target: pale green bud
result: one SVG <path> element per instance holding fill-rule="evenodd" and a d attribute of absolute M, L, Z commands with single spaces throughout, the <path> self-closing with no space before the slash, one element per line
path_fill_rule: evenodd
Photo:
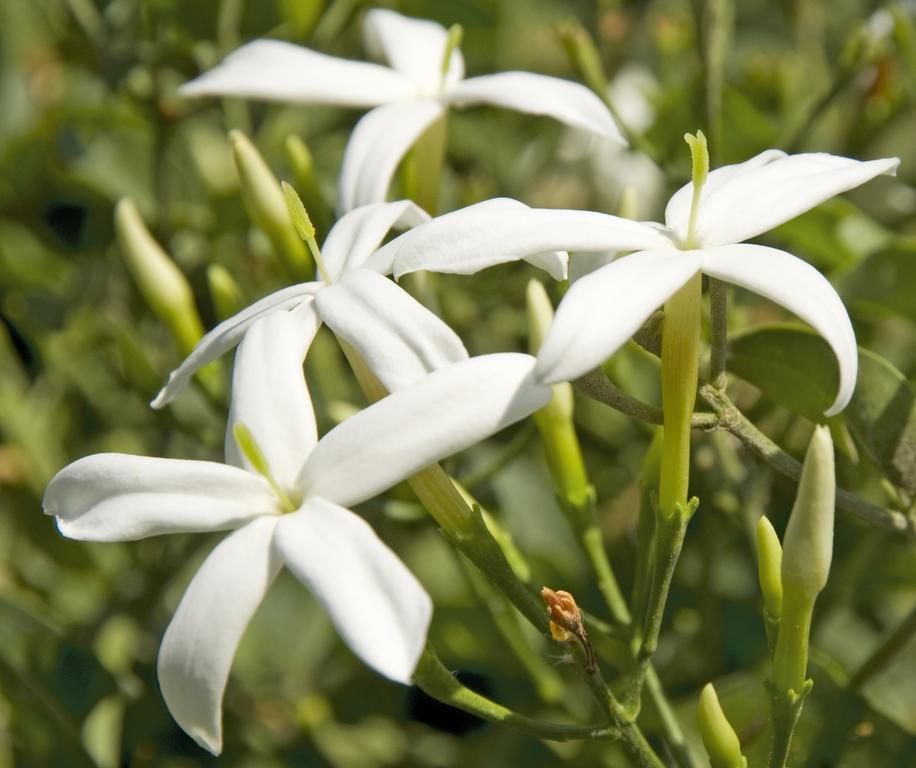
<path fill-rule="evenodd" d="M 783 540 L 783 554 L 781 572 L 784 591 L 794 590 L 811 601 L 824 587 L 828 577 L 832 557 L 835 501 L 835 479 L 833 446 L 828 427 L 816 427 L 805 458 L 796 499 Z"/>
<path fill-rule="evenodd" d="M 189 354 L 203 334 L 203 329 L 189 284 L 185 276 L 148 231 L 133 201 L 124 197 L 115 205 L 114 222 L 116 238 L 126 264 L 137 286 L 150 308 L 169 328 L 183 354 Z"/>
<path fill-rule="evenodd" d="M 781 578 L 782 548 L 775 530 L 766 516 L 760 516 L 756 528 L 756 541 L 758 561 L 758 571 L 759 581 L 767 614 L 771 619 L 778 620 L 782 614 L 783 590 Z"/>
<path fill-rule="evenodd" d="M 280 184 L 256 148 L 240 130 L 231 130 L 229 135 L 243 200 L 247 212 L 253 222 L 267 233 L 279 254 L 293 271 L 300 272 L 308 267 L 309 259 L 304 245 L 295 233 Z"/>
<path fill-rule="evenodd" d="M 241 290 L 229 271 L 221 265 L 213 264 L 207 268 L 207 280 L 210 293 L 217 316 L 221 320 L 227 319 L 240 311 L 244 305 L 244 301 Z"/>
<path fill-rule="evenodd" d="M 703 689 L 700 695 L 698 713 L 698 726 L 704 746 L 710 759 L 711 768 L 746 768 L 747 760 L 742 754 L 739 740 L 734 730 L 729 723 L 721 707 L 714 688 L 710 682 Z"/>

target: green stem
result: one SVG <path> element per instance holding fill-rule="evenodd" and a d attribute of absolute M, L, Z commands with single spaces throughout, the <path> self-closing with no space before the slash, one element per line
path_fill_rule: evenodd
<path fill-rule="evenodd" d="M 809 679 L 802 686 L 799 692 L 791 691 L 785 692 L 777 690 L 773 684 L 769 685 L 769 691 L 771 699 L 771 714 L 773 733 L 773 742 L 769 760 L 769 768 L 784 768 L 787 761 L 793 734 L 802 710 L 804 700 L 810 692 L 813 684 Z"/>
<path fill-rule="evenodd" d="M 659 503 L 661 515 L 665 517 L 673 517 L 677 503 L 686 510 L 690 459 L 690 440 L 691 420 L 696 399 L 700 335 L 701 275 L 698 271 L 666 304 L 662 343 L 662 395 L 664 418 L 664 439 L 662 451 Z"/>
<path fill-rule="evenodd" d="M 494 723 L 507 726 L 542 739 L 556 741 L 605 738 L 619 738 L 618 729 L 602 724 L 586 725 L 562 724 L 533 719 L 517 713 L 463 686 L 437 657 L 431 647 L 427 646 L 422 655 L 413 676 L 414 683 L 422 690 L 433 698 Z"/>
<path fill-rule="evenodd" d="M 710 367 L 709 378 L 712 386 L 721 391 L 725 389 L 727 382 L 726 362 L 727 354 L 727 284 L 722 281 L 709 277 L 710 318 L 711 324 L 710 355 Z"/>
<path fill-rule="evenodd" d="M 434 121 L 424 132 L 404 159 L 402 166 L 402 179 L 405 198 L 412 200 L 434 217 L 439 211 L 440 190 L 447 139 L 447 116 L 444 112 L 441 117 Z"/>
<path fill-rule="evenodd" d="M 783 600 L 783 607 L 773 664 L 773 684 L 780 692 L 800 692 L 805 683 L 810 629 L 814 602 L 794 589 L 785 589 Z"/>

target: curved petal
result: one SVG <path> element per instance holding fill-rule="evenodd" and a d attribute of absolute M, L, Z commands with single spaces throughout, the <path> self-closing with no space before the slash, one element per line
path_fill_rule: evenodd
<path fill-rule="evenodd" d="M 443 98 L 447 103 L 460 107 L 482 103 L 498 106 L 530 114 L 549 116 L 567 125 L 585 129 L 591 132 L 622 144 L 626 143 L 607 107 L 591 90 L 581 84 L 549 76 L 527 72 L 505 72 L 496 74 L 472 78 L 458 83 L 444 93 Z"/>
<path fill-rule="evenodd" d="M 309 496 L 319 496 L 347 507 L 369 498 L 439 459 L 462 450 L 537 410 L 549 401 L 552 390 L 533 381 L 534 357 L 522 354 L 505 353 L 481 356 L 457 363 L 435 372 L 415 383 L 390 395 L 344 421 L 321 439 L 308 459 L 301 475 L 301 484 Z"/>
<path fill-rule="evenodd" d="M 854 332 L 847 312 L 840 298 L 828 280 L 812 266 L 787 252 L 763 246 L 744 244 L 705 249 L 703 271 L 709 275 L 751 290 L 789 309 L 821 334 L 836 354 L 839 365 L 839 389 L 835 401 L 826 412 L 827 416 L 835 415 L 846 406 L 854 391 L 857 376 L 858 356 Z"/>
<path fill-rule="evenodd" d="M 394 174 L 402 158 L 427 127 L 443 114 L 444 109 L 437 101 L 423 100 L 387 104 L 372 110 L 358 122 L 351 136 L 344 155 L 339 183 L 339 211 L 344 213 L 360 206 L 384 201 Z"/>
<path fill-rule="evenodd" d="M 310 297 L 324 285 L 320 282 L 311 282 L 290 286 L 265 297 L 217 325 L 206 334 L 179 367 L 170 373 L 166 384 L 150 403 L 155 410 L 164 407 L 183 391 L 195 372 L 230 349 L 237 345 L 251 324 L 261 317 L 271 313 L 289 309 L 310 301 Z"/>
<path fill-rule="evenodd" d="M 191 581 L 166 631 L 159 651 L 157 667 L 161 692 L 171 715 L 183 730 L 205 749 L 218 756 L 222 747 L 222 698 L 237 646 L 250 620 L 282 566 L 282 561 L 271 546 L 278 518 L 254 521 L 227 537 L 212 551 Z"/>
<path fill-rule="evenodd" d="M 371 107 L 387 102 L 411 98 L 416 92 L 416 85 L 399 73 L 383 66 L 333 57 L 282 41 L 263 39 L 248 43 L 227 56 L 220 64 L 179 88 L 179 94 L 186 97 L 227 96 L 310 104 L 324 104 L 354 107 Z"/>
<path fill-rule="evenodd" d="M 43 506 L 45 512 L 56 517 L 59 530 L 69 538 L 90 541 L 126 541 L 172 532 L 220 530 L 237 527 L 257 516 L 277 514 L 280 510 L 276 498 L 269 486 L 262 478 L 234 467 L 211 462 L 154 458 L 121 454 L 97 454 L 80 459 L 61 470 L 50 482 L 45 492 Z"/>
<path fill-rule="evenodd" d="M 440 318 L 387 278 L 367 270 L 358 270 L 347 274 L 332 286 L 320 292 L 316 300 L 323 321 L 339 336 L 355 347 L 374 373 L 390 392 L 401 389 L 431 372 L 467 358 L 468 354 L 461 340 Z"/>
<path fill-rule="evenodd" d="M 253 323 L 237 350 L 233 374 L 232 397 L 225 440 L 226 462 L 253 471 L 257 471 L 240 451 L 233 433 L 234 424 L 240 423 L 247 427 L 268 463 L 271 475 L 284 489 L 292 489 L 307 456 L 317 442 L 317 431 L 314 414 L 302 367 L 305 356 L 320 324 L 316 312 L 303 313 L 297 311 L 274 313 Z"/>
<path fill-rule="evenodd" d="M 698 251 L 679 251 L 670 248 L 638 252 L 617 260 L 575 281 L 561 302 L 538 355 L 536 375 L 543 381 L 551 384 L 576 379 L 599 365 L 631 337 L 648 317 L 680 288 L 702 266 L 702 254 Z"/>
<path fill-rule="evenodd" d="M 656 227 L 596 212 L 556 209 L 532 209 L 512 199 L 499 198 L 473 205 L 438 217 L 403 234 L 379 250 L 366 262 L 366 266 L 380 271 L 389 266 L 395 277 L 421 269 L 447 273 L 470 274 L 490 266 L 553 251 L 603 252 L 609 250 L 639 250 L 670 245 L 670 240 Z"/>
<path fill-rule="evenodd" d="M 359 268 L 369 258 L 392 228 L 404 229 L 414 227 L 430 219 L 429 215 L 415 204 L 407 199 L 388 203 L 374 203 L 356 208 L 348 212 L 335 223 L 324 242 L 321 255 L 330 278 L 335 281 L 347 271 Z"/>
<path fill-rule="evenodd" d="M 696 226 L 696 242 L 706 245 L 721 245 L 741 242 L 767 231 L 805 212 L 836 195 L 861 185 L 879 175 L 894 173 L 900 159 L 892 158 L 864 162 L 848 158 L 819 153 L 777 157 L 770 162 L 759 165 L 743 173 L 734 175 L 705 197 L 699 208 Z"/>
<path fill-rule="evenodd" d="M 310 498 L 298 512 L 282 517 L 276 528 L 275 547 L 293 574 L 306 585 L 325 610 L 344 642 L 366 664 L 389 679 L 408 684 L 424 646 L 432 612 L 431 600 L 418 581 L 396 555 L 377 536 L 370 526 L 351 511 L 320 498 Z"/>
<path fill-rule="evenodd" d="M 727 165 L 710 171 L 701 191 L 701 206 L 706 199 L 726 183 L 760 167 L 785 157 L 786 153 L 780 150 L 772 149 L 764 151 L 742 163 Z M 665 209 L 665 223 L 682 240 L 686 238 L 693 193 L 693 185 L 692 181 L 679 188 L 670 199 Z"/>
<path fill-rule="evenodd" d="M 413 81 L 425 96 L 435 96 L 442 85 L 447 88 L 464 78 L 464 62 L 460 50 L 454 50 L 451 54 L 448 71 L 443 81 L 441 72 L 447 41 L 447 30 L 439 24 L 432 21 L 408 17 L 386 9 L 373 9 L 367 13 L 364 28 L 364 39 L 366 47 L 370 54 L 385 60 L 397 71 Z"/>

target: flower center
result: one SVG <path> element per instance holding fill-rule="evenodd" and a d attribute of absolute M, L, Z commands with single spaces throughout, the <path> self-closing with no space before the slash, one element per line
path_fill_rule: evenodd
<path fill-rule="evenodd" d="M 698 130 L 696 135 L 685 134 L 684 138 L 690 149 L 692 161 L 692 173 L 693 193 L 684 247 L 688 250 L 696 247 L 695 236 L 695 231 L 702 189 L 708 177 L 709 165 L 709 158 L 706 138 L 702 131 Z"/>
<path fill-rule="evenodd" d="M 279 500 L 286 514 L 294 511 L 299 507 L 282 486 L 276 480 L 271 473 L 267 459 L 250 430 L 242 422 L 238 422 L 233 425 L 233 436 L 240 451 L 255 471 L 266 479 Z"/>

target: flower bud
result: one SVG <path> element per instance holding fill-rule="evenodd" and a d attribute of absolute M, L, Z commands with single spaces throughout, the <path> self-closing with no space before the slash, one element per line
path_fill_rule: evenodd
<path fill-rule="evenodd" d="M 245 208 L 252 221 L 266 232 L 278 253 L 292 271 L 300 274 L 308 269 L 309 259 L 305 246 L 294 231 L 280 185 L 261 155 L 247 137 L 240 130 L 232 130 L 229 135 Z"/>
<path fill-rule="evenodd" d="M 240 288 L 228 270 L 220 264 L 213 264 L 208 267 L 207 272 L 208 285 L 212 301 L 218 318 L 223 320 L 234 315 L 243 308 L 244 302 Z"/>
<path fill-rule="evenodd" d="M 811 601 L 826 585 L 832 557 L 835 501 L 835 481 L 833 445 L 828 427 L 816 427 L 805 458 L 796 499 L 783 540 L 783 554 L 781 570 L 783 589 L 796 591 Z"/>
<path fill-rule="evenodd" d="M 182 354 L 188 354 L 203 334 L 203 329 L 189 284 L 185 276 L 150 234 L 142 220 L 135 204 L 128 198 L 123 198 L 115 205 L 114 222 L 116 238 L 128 268 L 138 288 L 151 309 L 169 328 L 177 343 Z"/>
<path fill-rule="evenodd" d="M 710 760 L 711 768 L 746 768 L 748 762 L 741 752 L 740 742 L 735 732 L 729 723 L 721 707 L 714 688 L 710 682 L 701 691 L 698 712 L 698 725 L 703 743 Z"/>
<path fill-rule="evenodd" d="M 765 607 L 768 617 L 778 621 L 782 614 L 783 591 L 781 577 L 782 548 L 775 530 L 766 516 L 760 516 L 756 528 L 756 541 L 758 560 L 758 574 Z"/>

